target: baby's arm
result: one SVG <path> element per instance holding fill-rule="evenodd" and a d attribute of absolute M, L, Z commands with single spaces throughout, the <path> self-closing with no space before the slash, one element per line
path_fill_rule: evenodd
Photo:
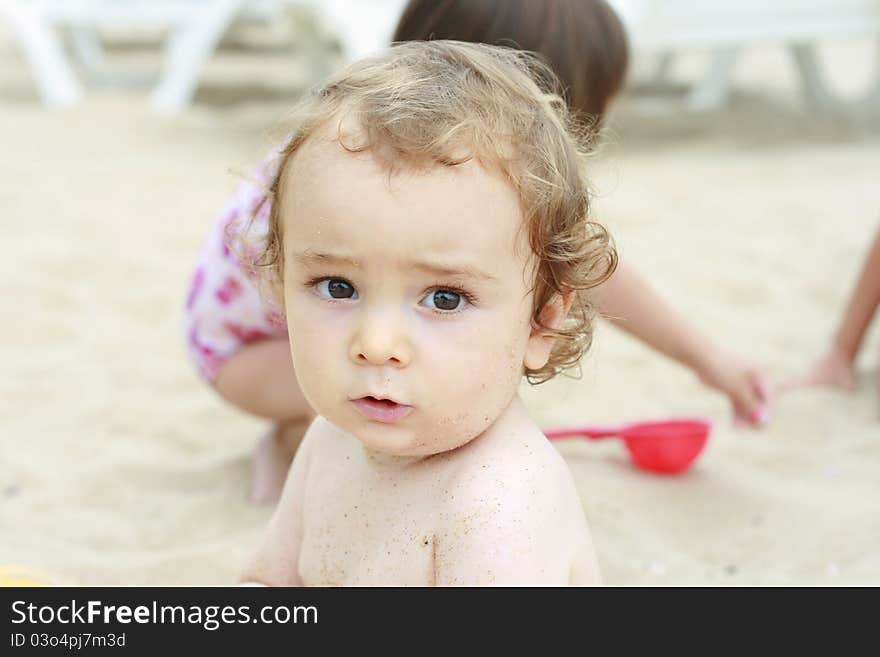
<path fill-rule="evenodd" d="M 855 386 L 854 364 L 865 334 L 880 303 L 880 230 L 878 230 L 863 265 L 837 330 L 827 351 L 813 366 L 807 374 L 794 383 L 802 385 L 830 385 L 852 390 Z"/>
<path fill-rule="evenodd" d="M 613 276 L 595 291 L 595 299 L 599 308 L 613 324 L 669 357 L 692 369 L 703 383 L 727 395 L 738 419 L 756 426 L 761 424 L 766 418 L 770 401 L 770 386 L 764 374 L 741 356 L 718 346 L 689 322 L 672 306 L 631 266 L 622 260 Z"/>
<path fill-rule="evenodd" d="M 241 581 L 248 584 L 262 584 L 280 586 L 303 586 L 299 571 L 300 548 L 303 534 L 303 503 L 315 432 L 313 424 L 306 433 L 302 443 L 297 452 L 289 472 L 280 501 L 269 523 L 266 534 L 260 546 L 243 571 Z"/>

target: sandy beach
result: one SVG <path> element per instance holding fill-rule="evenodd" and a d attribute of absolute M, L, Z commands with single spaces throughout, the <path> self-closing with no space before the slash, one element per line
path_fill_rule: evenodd
<path fill-rule="evenodd" d="M 153 114 L 142 88 L 92 88 L 83 104 L 65 111 L 45 110 L 8 34 L 0 31 L 0 224 L 5 255 L 0 264 L 5 300 L 0 323 L 0 564 L 20 564 L 59 584 L 231 584 L 264 528 L 271 509 L 247 504 L 251 450 L 268 426 L 227 406 L 200 380 L 184 352 L 180 323 L 185 286 L 200 242 L 237 180 L 271 145 L 271 131 L 318 70 L 336 61 L 328 50 L 228 45 L 212 60 L 193 106 L 178 117 Z M 712 338 L 760 363 L 776 381 L 800 373 L 826 345 L 880 216 L 880 121 L 858 110 L 841 117 L 815 115 L 801 103 L 794 71 L 780 47 L 752 49 L 740 64 L 734 98 L 721 110 L 696 115 L 684 111 L 681 94 L 626 94 L 610 119 L 609 140 L 595 161 L 596 217 L 610 226 L 620 252 Z M 880 398 L 875 383 L 880 346 L 880 319 L 869 333 L 859 361 L 859 391 L 801 390 L 780 398 L 770 424 L 761 432 L 734 428 L 726 399 L 701 385 L 693 374 L 604 323 L 577 379 L 561 378 L 534 388 L 524 384 L 522 394 L 542 426 L 687 415 L 711 417 L 716 423 L 707 449 L 691 471 L 669 478 L 634 470 L 620 441 L 558 443 L 577 483 L 608 585 L 880 585 Z M 866 85 L 874 58 L 870 43 L 855 42 L 823 48 L 824 65 L 839 95 L 852 100 Z M 150 43 L 112 50 L 120 66 L 152 66 L 158 61 Z M 695 80 L 707 62 L 703 54 L 684 57 L 673 73 L 681 85 Z"/>

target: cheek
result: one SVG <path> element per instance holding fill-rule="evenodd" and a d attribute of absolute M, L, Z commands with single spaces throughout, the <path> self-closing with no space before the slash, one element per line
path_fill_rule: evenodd
<path fill-rule="evenodd" d="M 501 308 L 484 318 L 481 322 L 464 341 L 470 351 L 469 360 L 474 366 L 473 376 L 484 379 L 489 378 L 497 384 L 508 382 L 518 385 L 522 374 L 524 354 L 530 333 L 530 320 L 527 300 L 517 305 L 512 304 Z"/>
<path fill-rule="evenodd" d="M 501 334 L 495 334 L 492 339 L 492 350 L 486 349 L 487 358 L 482 375 L 474 374 L 480 376 L 485 383 L 498 389 L 499 393 L 509 397 L 517 390 L 524 373 L 523 361 L 524 357 L 528 332 L 509 330 Z"/>
<path fill-rule="evenodd" d="M 338 378 L 340 345 L 343 338 L 340 334 L 341 330 L 338 322 L 321 322 L 313 309 L 306 309 L 295 303 L 289 303 L 287 316 L 292 358 L 298 381 L 307 398 L 320 393 L 322 383 L 329 383 Z"/>
<path fill-rule="evenodd" d="M 439 403 L 436 407 L 441 413 L 457 423 L 480 424 L 482 430 L 497 417 L 518 389 L 523 373 L 523 356 L 528 335 L 528 325 L 523 325 L 514 318 L 501 322 L 492 320 L 452 334 L 446 333 L 443 347 L 423 350 L 431 395 Z"/>

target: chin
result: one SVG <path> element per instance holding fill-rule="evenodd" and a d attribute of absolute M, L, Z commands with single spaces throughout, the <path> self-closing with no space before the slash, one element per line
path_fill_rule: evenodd
<path fill-rule="evenodd" d="M 367 448 L 375 451 L 394 456 L 410 457 L 419 456 L 429 456 L 436 452 L 423 438 L 419 438 L 414 432 L 403 427 L 379 423 L 371 423 L 367 426 L 352 427 L 350 432 Z"/>
<path fill-rule="evenodd" d="M 347 419 L 337 425 L 356 439 L 367 448 L 375 452 L 398 457 L 427 457 L 449 449 L 429 433 L 405 422 L 399 423 L 385 423 L 366 420 L 362 418 Z"/>

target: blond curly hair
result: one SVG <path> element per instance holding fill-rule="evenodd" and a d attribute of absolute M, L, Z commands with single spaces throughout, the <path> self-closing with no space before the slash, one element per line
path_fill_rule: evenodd
<path fill-rule="evenodd" d="M 585 292 L 608 279 L 617 265 L 617 255 L 606 228 L 589 219 L 590 193 L 585 169 L 594 131 L 588 126 L 576 125 L 562 97 L 554 73 L 532 54 L 511 48 L 440 40 L 400 43 L 375 56 L 354 63 L 302 100 L 292 113 L 285 128 L 286 138 L 274 164 L 274 175 L 266 196 L 271 205 L 268 228 L 254 257 L 247 259 L 276 299 L 283 280 L 283 239 L 280 218 L 287 162 L 310 136 L 338 120 L 340 142 L 347 150 L 361 152 L 377 146 L 387 155 L 382 162 L 391 169 L 407 166 L 455 166 L 475 157 L 482 165 L 498 167 L 518 194 L 528 241 L 539 262 L 534 283 L 533 322 L 557 338 L 546 366 L 524 372 L 530 383 L 541 383 L 576 365 L 592 342 L 594 311 Z M 565 322 L 555 330 L 541 323 L 541 313 L 553 296 L 573 293 L 574 299 Z M 343 118 L 355 118 L 358 138 L 349 142 L 341 127 Z M 247 228 L 238 236 L 247 241 Z"/>

